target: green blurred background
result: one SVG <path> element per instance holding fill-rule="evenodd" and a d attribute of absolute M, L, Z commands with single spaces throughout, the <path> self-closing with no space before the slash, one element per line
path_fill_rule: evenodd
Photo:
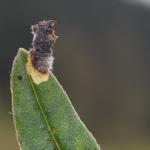
<path fill-rule="evenodd" d="M 11 105 L 10 84 L 9 84 L 12 62 L 16 54 L 19 47 L 23 47 L 27 49 L 31 48 L 32 35 L 30 33 L 30 26 L 44 19 L 56 19 L 57 23 L 57 32 L 59 38 L 54 49 L 55 58 L 54 69 L 54 73 L 67 92 L 75 108 L 86 125 L 96 138 L 101 145 L 102 150 L 150 150 L 150 41 L 150 1 L 138 0 L 136 5 L 129 3 L 137 0 L 126 0 L 129 2 L 118 0 L 29 0 L 1 0 L 0 3 L 0 150 L 19 150 L 16 139 L 13 124 L 11 110 Z"/>

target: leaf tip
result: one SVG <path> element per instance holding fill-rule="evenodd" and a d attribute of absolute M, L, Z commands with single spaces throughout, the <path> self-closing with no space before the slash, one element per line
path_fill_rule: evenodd
<path fill-rule="evenodd" d="M 22 48 L 18 48 L 20 49 L 17 51 L 22 52 L 27 52 L 26 49 Z"/>

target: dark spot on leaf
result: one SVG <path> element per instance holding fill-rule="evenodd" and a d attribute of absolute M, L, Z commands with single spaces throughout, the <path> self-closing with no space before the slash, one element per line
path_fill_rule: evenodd
<path fill-rule="evenodd" d="M 18 75 L 17 78 L 18 80 L 22 80 L 23 77 L 20 75 Z"/>

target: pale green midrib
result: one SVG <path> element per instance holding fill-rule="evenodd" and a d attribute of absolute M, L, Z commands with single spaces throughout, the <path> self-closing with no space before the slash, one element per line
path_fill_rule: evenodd
<path fill-rule="evenodd" d="M 47 125 L 51 134 L 56 145 L 58 149 L 59 150 L 61 150 L 54 135 L 53 134 L 53 133 L 48 121 L 43 109 L 40 103 L 40 101 L 36 93 L 36 91 L 33 84 L 31 79 L 29 79 L 31 84 L 31 86 L 32 88 L 37 101 L 42 114 Z M 31 78 L 31 77 L 30 76 L 30 78 Z"/>
<path fill-rule="evenodd" d="M 46 116 L 40 103 L 40 101 L 37 95 L 33 84 L 32 81 L 31 76 L 30 78 L 27 74 L 27 77 L 31 85 L 33 92 L 38 104 L 43 117 L 45 121 L 51 135 L 53 139 L 58 150 L 61 150 L 59 144 L 58 144 L 56 139 L 54 135 L 53 134 L 52 130 L 50 126 Z M 26 70 L 25 66 L 24 65 L 24 61 L 23 64 L 24 70 Z M 25 72 L 26 74 L 26 71 Z"/>

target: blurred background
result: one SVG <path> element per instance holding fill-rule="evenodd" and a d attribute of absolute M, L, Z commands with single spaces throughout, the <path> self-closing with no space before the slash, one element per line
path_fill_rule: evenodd
<path fill-rule="evenodd" d="M 84 122 L 100 144 L 102 150 L 150 150 L 150 0 L 71 0 L 32 0 L 28 1 L 18 0 L 1 0 L 0 3 L 0 150 L 19 150 L 15 135 L 11 111 L 10 77 L 12 62 L 17 52 L 19 47 L 23 47 L 27 49 L 31 48 L 32 35 L 30 33 L 30 26 L 44 19 L 56 19 L 57 23 L 57 32 L 59 38 L 54 49 L 55 60 L 54 67 L 54 73 L 67 92 L 75 108 Z"/>

